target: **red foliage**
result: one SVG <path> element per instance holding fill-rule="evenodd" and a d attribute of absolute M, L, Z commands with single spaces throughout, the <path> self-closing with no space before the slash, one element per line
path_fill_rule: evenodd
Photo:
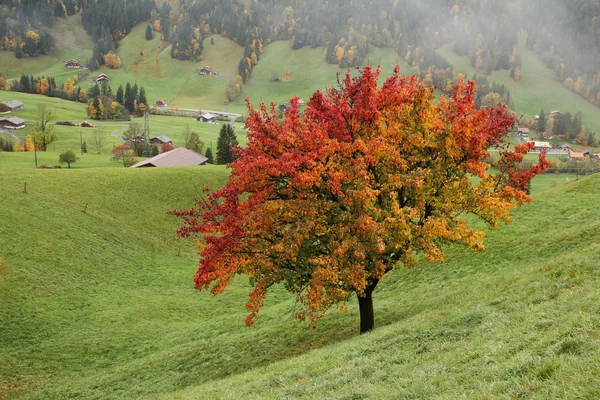
<path fill-rule="evenodd" d="M 510 221 L 509 210 L 530 199 L 524 190 L 532 177 L 550 165 L 542 154 L 538 165 L 526 171 L 518 167 L 530 145 L 518 146 L 510 152 L 505 140 L 514 120 L 505 107 L 474 109 L 475 83 L 459 81 L 450 98 L 442 98 L 438 105 L 434 105 L 432 90 L 415 77 L 399 77 L 398 69 L 380 88 L 376 83 L 379 72 L 366 67 L 357 78 L 346 76 L 341 91 L 315 92 L 303 116 L 299 115 L 297 98 L 280 122 L 273 103 L 269 112 L 263 103 L 257 111 L 249 107 L 247 147 L 238 150 L 238 159 L 231 164 L 231 175 L 225 187 L 209 194 L 191 209 L 171 212 L 183 218 L 183 224 L 178 233 L 183 237 L 201 235 L 207 245 L 199 244 L 201 260 L 195 279 L 197 289 L 211 289 L 214 294 L 221 292 L 236 274 L 250 275 L 254 286 L 247 307 L 250 312 L 245 322 L 252 325 L 271 285 L 282 282 L 305 306 L 296 316 L 310 319 L 312 327 L 331 305 L 344 301 L 355 291 L 360 297 L 389 271 L 400 264 L 410 267 L 415 263 L 414 252 L 422 252 L 429 261 L 444 261 L 441 244 L 451 242 L 481 250 L 484 233 L 469 227 L 462 215 L 475 214 L 495 228 L 499 221 Z M 501 150 L 500 172 L 487 175 L 489 151 L 493 146 Z"/>

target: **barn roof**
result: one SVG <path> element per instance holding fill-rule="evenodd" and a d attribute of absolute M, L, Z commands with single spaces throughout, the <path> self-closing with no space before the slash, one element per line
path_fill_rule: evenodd
<path fill-rule="evenodd" d="M 172 142 L 172 139 L 164 135 L 160 135 L 155 137 L 150 138 L 150 140 L 152 140 L 156 139 L 162 142 L 163 143 L 168 143 Z"/>
<path fill-rule="evenodd" d="M 208 160 L 206 157 L 191 150 L 182 147 L 160 154 L 154 157 L 131 166 L 131 168 L 148 167 L 165 167 L 188 166 L 197 166 L 205 164 Z"/>
<path fill-rule="evenodd" d="M 12 100 L 8 101 L 2 102 L 10 108 L 12 109 L 16 108 L 21 107 L 24 105 L 21 101 L 15 100 Z"/>

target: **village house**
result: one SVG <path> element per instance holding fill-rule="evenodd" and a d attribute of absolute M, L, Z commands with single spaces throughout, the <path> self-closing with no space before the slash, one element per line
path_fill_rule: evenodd
<path fill-rule="evenodd" d="M 101 73 L 95 80 L 96 83 L 100 84 L 105 83 L 109 81 L 109 79 L 107 75 L 103 73 Z"/>
<path fill-rule="evenodd" d="M 210 113 L 202 113 L 200 116 L 196 117 L 197 122 L 198 121 L 205 122 L 216 122 L 216 116 Z"/>
<path fill-rule="evenodd" d="M 562 112 L 558 110 L 554 110 L 548 115 L 548 119 L 551 120 L 555 119 L 556 117 L 560 115 L 562 116 L 563 114 Z"/>
<path fill-rule="evenodd" d="M 206 164 L 208 160 L 205 156 L 183 147 L 182 147 L 163 153 L 144 161 L 142 161 L 130 167 L 131 168 L 165 167 L 201 166 Z"/>
<path fill-rule="evenodd" d="M 10 110 L 11 111 L 16 111 L 23 110 L 24 108 L 24 103 L 20 102 L 22 101 L 15 100 L 12 100 L 3 102 Z"/>
<path fill-rule="evenodd" d="M 168 105 L 167 106 L 167 101 L 164 99 L 161 99 L 157 100 L 155 104 L 156 104 L 157 107 L 167 107 Z"/>
<path fill-rule="evenodd" d="M 518 131 L 519 135 L 524 136 L 528 136 L 530 132 L 529 128 L 518 128 Z"/>
<path fill-rule="evenodd" d="M 173 140 L 168 137 L 164 135 L 160 135 L 160 136 L 150 138 L 150 142 L 152 145 L 159 146 L 165 144 L 171 144 L 172 146 Z"/>
<path fill-rule="evenodd" d="M 200 69 L 197 70 L 197 73 L 200 75 L 211 75 L 212 73 L 212 68 L 209 66 L 205 66 Z"/>
<path fill-rule="evenodd" d="M 23 119 L 16 117 L 12 117 L 8 118 L 4 117 L 0 117 L 0 128 L 10 129 L 12 130 L 16 130 L 24 128 L 25 126 L 26 121 Z"/>
<path fill-rule="evenodd" d="M 65 61 L 64 66 L 68 68 L 80 68 L 83 66 L 75 59 L 71 59 L 67 61 Z"/>
<path fill-rule="evenodd" d="M 543 150 L 548 150 L 552 148 L 552 147 L 549 142 L 535 141 L 534 140 L 535 151 L 539 152 Z"/>

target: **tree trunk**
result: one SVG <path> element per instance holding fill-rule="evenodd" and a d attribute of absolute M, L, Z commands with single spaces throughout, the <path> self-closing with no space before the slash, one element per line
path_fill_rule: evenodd
<path fill-rule="evenodd" d="M 359 306 L 360 314 L 360 333 L 363 334 L 370 331 L 374 328 L 374 315 L 373 308 L 372 293 L 377 285 L 378 279 L 370 282 L 364 290 L 363 296 L 358 295 Z"/>

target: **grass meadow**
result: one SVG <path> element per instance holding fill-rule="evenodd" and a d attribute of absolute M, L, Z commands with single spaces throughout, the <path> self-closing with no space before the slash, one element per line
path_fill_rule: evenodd
<path fill-rule="evenodd" d="M 537 115 L 543 108 L 547 114 L 554 109 L 572 113 L 581 112 L 584 124 L 600 134 L 600 109 L 575 93 L 568 90 L 559 82 L 554 79 L 554 71 L 550 69 L 531 51 L 525 45 L 527 34 L 523 34 L 517 46 L 518 51 L 522 58 L 521 80 L 517 82 L 510 78 L 508 69 L 493 72 L 488 78 L 490 82 L 496 81 L 510 90 L 513 106 L 516 111 L 531 116 Z M 459 56 L 452 51 L 453 43 L 449 43 L 439 48 L 437 52 L 453 65 L 456 72 L 465 74 L 466 77 L 471 78 L 475 72 L 467 56 Z"/>
<path fill-rule="evenodd" d="M 219 296 L 193 289 L 193 277 L 198 263 L 194 241 L 176 238 L 179 221 L 168 214 L 169 209 L 189 208 L 205 186 L 214 189 L 225 184 L 230 171 L 224 166 L 211 165 L 192 168 L 127 169 L 110 160 L 110 151 L 128 122 L 100 121 L 95 128 L 55 127 L 60 139 L 38 154 L 38 164 L 57 165 L 59 153 L 69 148 L 78 150 L 81 137 L 89 148 L 70 169 L 35 170 L 32 153 L 0 153 L 0 398 L 39 399 L 76 398 L 91 399 L 294 399 L 452 399 L 463 398 L 594 399 L 600 397 L 600 230 L 598 196 L 600 176 L 542 175 L 532 181 L 533 202 L 514 211 L 514 222 L 487 232 L 484 253 L 448 245 L 448 262 L 441 264 L 421 262 L 411 270 L 399 267 L 385 276 L 374 293 L 376 331 L 360 336 L 357 300 L 350 299 L 347 314 L 331 310 L 315 330 L 292 318 L 296 299 L 281 286 L 274 286 L 254 326 L 244 326 L 245 306 L 251 287 L 247 278 L 238 278 Z M 124 66 L 119 70 L 100 70 L 109 74 L 113 90 L 128 81 L 146 87 L 150 102 L 162 97 L 180 107 L 220 109 L 226 80 L 232 79 L 244 49 L 225 38 L 214 36 L 214 46 L 206 39 L 204 59 L 197 63 L 174 61 L 158 36 L 146 42 L 143 23 L 122 41 L 119 51 Z M 243 94 L 256 106 L 260 101 L 281 103 L 296 95 L 307 101 L 312 92 L 334 85 L 339 68 L 326 64 L 321 48 L 292 51 L 288 41 L 268 44 Z M 583 112 L 586 125 L 600 124 L 597 108 L 563 88 L 529 51 L 521 47 L 524 68 L 521 83 L 511 81 L 507 71 L 495 72 L 491 79 L 505 84 L 511 91 L 517 111 L 535 115 L 541 108 Z M 56 55 L 15 61 L 13 54 L 0 52 L 0 72 L 60 73 L 64 59 L 91 56 L 92 44 L 72 16 L 55 27 L 66 36 Z M 16 99 L 25 102 L 25 110 L 12 114 L 27 120 L 27 128 L 15 133 L 24 137 L 36 121 L 38 103 L 55 109 L 58 120 L 87 121 L 85 104 L 4 91 L 0 100 Z M 165 135 L 181 146 L 186 125 L 199 133 L 201 140 L 215 152 L 220 125 L 198 123 L 193 118 L 149 116 L 150 136 Z M 414 72 L 391 50 L 372 47 L 367 63 L 381 66 L 386 77 L 398 61 L 404 74 Z M 460 71 L 472 76 L 466 59 L 452 54 L 450 45 L 438 49 Z M 226 78 L 200 77 L 194 70 L 209 64 Z M 106 136 L 99 155 L 90 140 L 95 129 Z M 273 72 L 282 77 L 285 66 L 291 70 L 291 80 L 272 82 Z M 242 97 L 229 106 L 229 111 L 245 113 Z M 234 125 L 241 145 L 248 140 L 239 123 Z"/>
<path fill-rule="evenodd" d="M 249 286 L 247 279 L 237 278 L 222 296 L 194 291 L 192 279 L 197 263 L 193 241 L 176 239 L 177 219 L 166 214 L 169 209 L 189 207 L 205 185 L 214 188 L 223 184 L 229 171 L 222 166 L 133 170 L 103 167 L 110 162 L 85 157 L 87 168 L 36 170 L 12 158 L 21 155 L 2 153 L 0 162 L 8 157 L 11 164 L 0 164 L 0 346 L 0 391 L 5 397 L 29 399 L 66 398 L 102 399 L 107 398 L 428 398 L 594 398 L 600 394 L 597 383 L 600 317 L 598 310 L 600 272 L 596 260 L 600 254 L 595 199 L 600 175 L 577 180 L 549 175 L 534 185 L 534 201 L 515 212 L 515 222 L 488 234 L 485 253 L 477 253 L 451 247 L 447 264 L 421 263 L 410 271 L 400 267 L 386 276 L 375 292 L 376 331 L 359 337 L 357 303 L 351 298 L 348 314 L 331 311 L 315 331 L 291 318 L 295 299 L 280 287 L 274 287 L 256 324 L 248 329 L 243 323 Z"/>

